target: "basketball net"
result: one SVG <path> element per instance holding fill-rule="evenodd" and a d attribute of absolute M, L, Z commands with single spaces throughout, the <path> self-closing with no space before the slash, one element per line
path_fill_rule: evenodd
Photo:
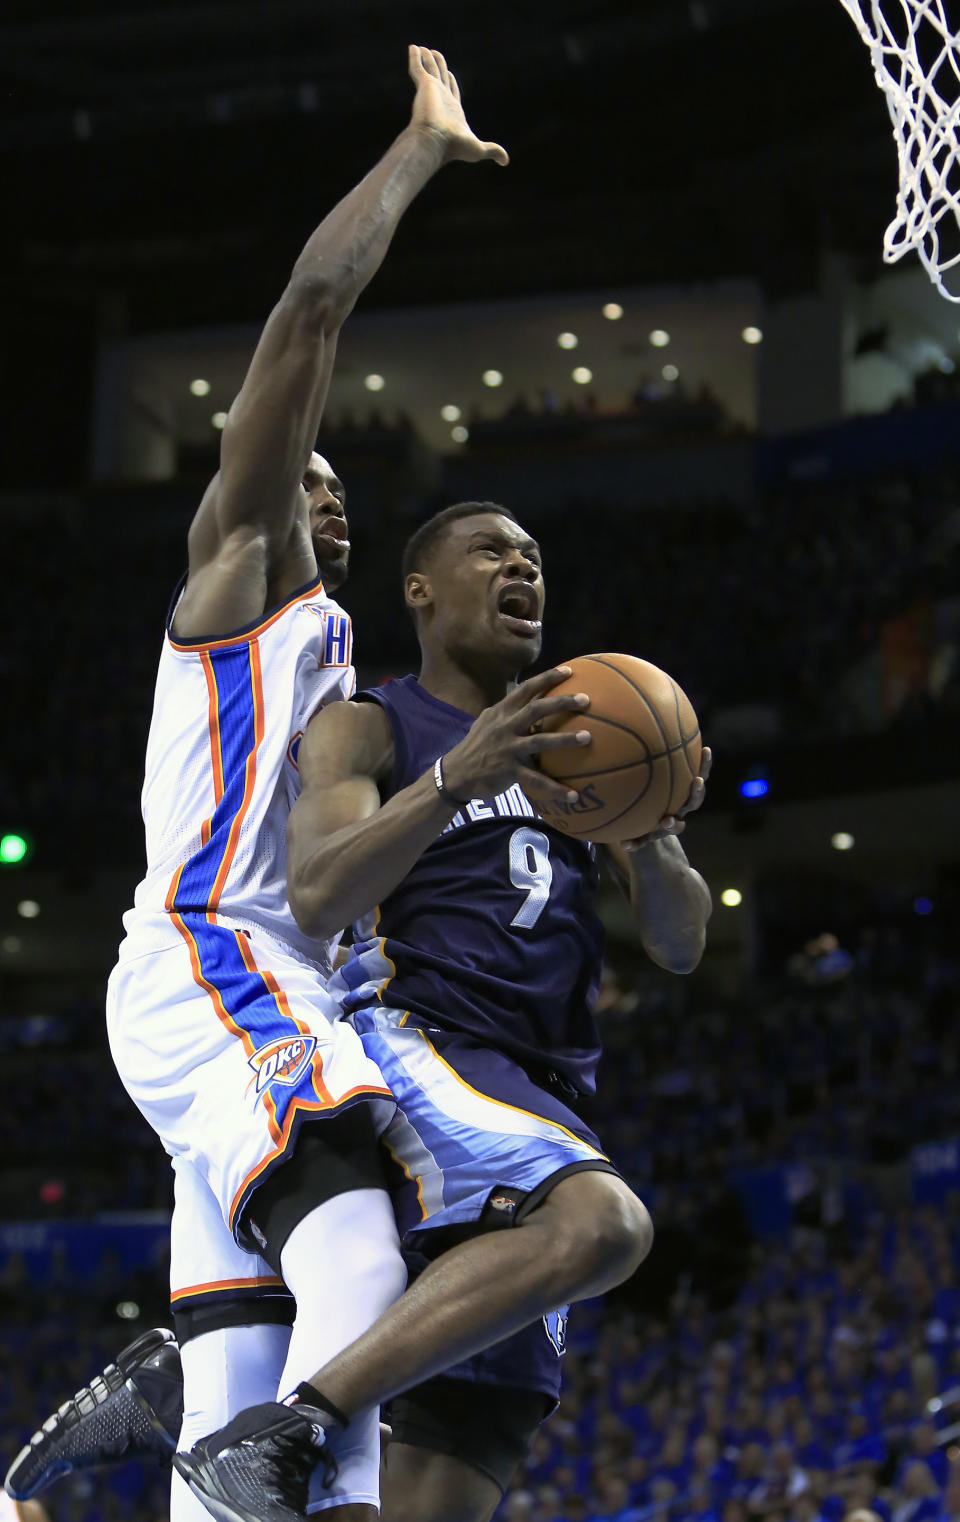
<path fill-rule="evenodd" d="M 939 290 L 949 300 L 960 303 L 960 272 L 956 278 L 957 294 L 947 288 L 943 276 L 960 264 L 960 184 L 958 126 L 960 112 L 960 39 L 951 32 L 941 0 L 840 0 L 869 48 L 876 81 L 886 97 L 898 152 L 900 180 L 896 216 L 885 231 L 884 259 L 891 264 L 914 248 Z M 941 249 L 941 234 L 947 235 L 953 247 Z"/>

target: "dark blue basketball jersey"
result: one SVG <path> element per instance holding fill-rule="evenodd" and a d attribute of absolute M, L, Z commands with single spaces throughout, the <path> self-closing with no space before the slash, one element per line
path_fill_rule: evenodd
<path fill-rule="evenodd" d="M 594 907 L 598 878 L 595 847 L 557 832 L 537 815 L 518 784 L 502 795 L 465 804 L 374 914 L 354 927 L 354 953 L 335 978 L 346 1012 L 378 1004 L 406 1013 L 403 1022 L 465 1033 L 501 1050 L 535 1073 L 556 1073 L 581 1093 L 593 1093 L 600 1047 L 592 1012 L 600 979 L 604 932 Z M 472 716 L 432 696 L 410 675 L 360 694 L 357 700 L 378 701 L 390 719 L 396 756 L 389 783 L 381 788 L 383 802 L 416 780 L 469 732 Z"/>

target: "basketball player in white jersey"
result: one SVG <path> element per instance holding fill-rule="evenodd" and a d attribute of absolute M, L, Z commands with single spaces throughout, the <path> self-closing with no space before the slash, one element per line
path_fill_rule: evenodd
<path fill-rule="evenodd" d="M 297 747 L 304 728 L 322 705 L 351 696 L 351 621 L 330 596 L 345 578 L 349 553 L 342 483 L 313 448 L 328 390 L 340 327 L 384 257 L 401 215 L 433 174 L 448 161 L 507 163 L 504 149 L 478 140 L 466 123 L 456 82 L 441 54 L 411 46 L 408 66 L 416 91 L 410 123 L 377 166 L 327 217 L 308 240 L 268 321 L 223 432 L 220 465 L 189 530 L 189 574 L 170 615 L 161 656 L 143 790 L 148 862 L 108 989 L 108 1028 L 113 1055 L 123 1083 L 172 1156 L 176 1186 L 171 1241 L 173 1299 L 183 1346 L 184 1414 L 180 1441 L 185 1448 L 252 1401 L 287 1395 L 316 1367 L 318 1346 L 330 1357 L 365 1330 L 404 1288 L 406 1278 L 389 1199 L 382 1185 L 376 1137 L 394 1109 L 381 1074 L 323 992 L 335 948 L 302 935 L 286 902 L 284 826 L 297 792 Z M 317 1504 L 349 1522 L 375 1517 L 378 1498 L 379 1414 L 372 1408 L 325 1452 Z M 175 1476 L 171 1522 L 189 1522 L 208 1513 Z M 99 1399 L 96 1380 L 60 1427 L 69 1430 Z M 162 1374 L 164 1334 L 151 1334 L 148 1364 Z M 10 1471 L 28 1472 L 31 1444 Z M 129 1371 L 113 1366 L 113 1384 L 123 1386 Z M 290 1335 L 288 1289 L 297 1305 Z"/>

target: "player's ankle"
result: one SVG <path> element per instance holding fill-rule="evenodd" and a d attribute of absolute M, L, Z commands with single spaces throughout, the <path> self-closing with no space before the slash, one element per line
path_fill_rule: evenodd
<path fill-rule="evenodd" d="M 304 1381 L 297 1386 L 294 1391 L 282 1399 L 281 1404 L 293 1407 L 301 1405 L 309 1406 L 312 1412 L 321 1412 L 322 1424 L 326 1428 L 346 1428 L 349 1424 L 349 1417 L 312 1383 Z"/>

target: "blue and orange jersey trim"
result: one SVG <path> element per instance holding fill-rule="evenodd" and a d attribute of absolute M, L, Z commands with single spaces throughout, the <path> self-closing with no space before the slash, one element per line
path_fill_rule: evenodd
<path fill-rule="evenodd" d="M 259 640 L 253 639 L 247 643 L 225 650 L 200 653 L 207 687 L 211 774 L 214 788 L 214 812 L 202 823 L 200 849 L 178 867 L 172 878 L 164 903 L 168 914 L 184 909 L 215 913 L 235 857 L 243 823 L 252 802 L 257 774 L 257 756 L 265 734 L 265 705 Z"/>
<path fill-rule="evenodd" d="M 256 638 L 275 623 L 291 608 L 310 597 L 324 594 L 322 577 L 318 576 L 300 587 L 280 606 L 262 615 L 257 619 L 224 636 L 204 637 L 194 640 L 180 640 L 175 638 L 170 630 L 178 601 L 187 579 L 185 574 L 175 590 L 167 620 L 167 638 L 172 648 L 180 653 L 192 653 L 225 649 Z"/>

